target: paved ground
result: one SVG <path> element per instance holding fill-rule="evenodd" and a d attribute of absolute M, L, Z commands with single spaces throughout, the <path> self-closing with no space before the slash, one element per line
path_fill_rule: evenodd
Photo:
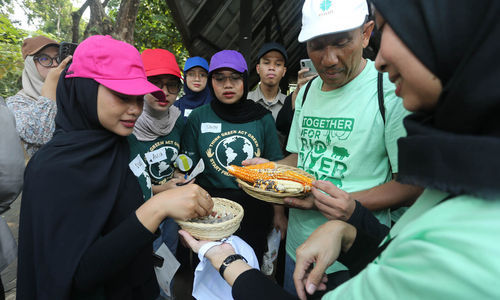
<path fill-rule="evenodd" d="M 193 277 L 193 272 L 189 264 L 189 255 L 186 249 L 180 250 L 181 258 L 180 256 L 181 265 L 174 279 L 174 290 L 175 300 L 190 300 L 195 299 L 191 296 Z M 1 274 L 2 282 L 3 282 L 6 294 L 6 300 L 16 300 L 16 282 L 17 262 L 14 262 L 6 269 Z M 2 216 L 7 222 L 17 240 L 18 239 L 19 215 L 21 201 L 19 197 L 11 206 L 11 209 Z M 180 244 L 179 247 L 183 247 Z"/>

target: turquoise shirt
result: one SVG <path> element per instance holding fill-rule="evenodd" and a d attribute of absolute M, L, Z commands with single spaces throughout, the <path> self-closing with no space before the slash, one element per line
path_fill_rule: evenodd
<path fill-rule="evenodd" d="M 323 82 L 320 77 L 315 78 L 308 92 L 304 107 L 302 107 L 304 88 L 300 90 L 296 100 L 294 117 L 288 141 L 287 151 L 298 154 L 298 167 L 314 175 L 316 179 L 329 181 L 348 193 L 369 189 L 392 180 L 392 173 L 397 173 L 397 140 L 406 134 L 401 120 L 409 113 L 403 108 L 402 101 L 394 93 L 395 88 L 385 75 L 384 80 L 384 99 L 386 122 L 384 123 L 379 108 L 377 94 L 377 72 L 372 61 L 367 60 L 367 64 L 361 73 L 349 83 L 337 89 L 325 92 L 321 90 Z M 313 210 L 290 209 L 286 248 L 287 253 L 295 260 L 295 251 L 309 236 L 313 231 L 327 220 L 320 212 Z M 390 225 L 390 210 L 382 210 L 375 214 L 382 224 Z M 347 268 L 337 262 L 327 270 L 327 274 Z"/>
<path fill-rule="evenodd" d="M 391 231 L 392 241 L 383 252 L 358 275 L 324 296 L 323 299 L 475 299 L 500 299 L 500 290 L 497 286 L 500 275 L 500 220 L 500 198 L 487 200 L 467 195 L 455 197 L 436 205 L 428 202 L 444 197 L 440 191 L 426 190 L 401 218 L 394 228 L 400 232 Z M 400 229 L 397 224 L 405 224 Z M 405 219 L 413 214 L 414 218 Z"/>

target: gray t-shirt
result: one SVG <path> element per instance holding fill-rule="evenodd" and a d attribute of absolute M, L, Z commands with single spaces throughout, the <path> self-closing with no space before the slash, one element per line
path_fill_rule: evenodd
<path fill-rule="evenodd" d="M 283 105 L 285 100 L 286 96 L 285 94 L 281 93 L 281 90 L 278 90 L 278 94 L 276 95 L 274 99 L 265 99 L 259 84 L 255 90 L 248 93 L 248 94 L 247 98 L 252 100 L 257 103 L 261 104 L 263 106 L 267 109 L 271 111 L 273 116 L 274 120 L 276 120 L 277 116 Z"/>

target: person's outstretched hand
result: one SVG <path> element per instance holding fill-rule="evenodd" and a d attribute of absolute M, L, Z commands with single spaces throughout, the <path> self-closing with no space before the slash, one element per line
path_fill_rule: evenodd
<path fill-rule="evenodd" d="M 314 205 L 328 220 L 338 220 L 347 221 L 351 216 L 354 211 L 356 205 L 355 201 L 350 194 L 340 189 L 330 182 L 321 180 L 313 181 L 312 195 L 314 196 Z"/>
<path fill-rule="evenodd" d="M 176 188 L 167 190 L 157 194 L 154 197 L 159 204 L 166 213 L 167 216 L 174 219 L 187 220 L 208 215 L 212 211 L 213 203 L 211 196 L 201 187 L 195 184 L 187 184 L 189 185 L 180 186 Z"/>
<path fill-rule="evenodd" d="M 60 75 L 72 58 L 72 56 L 68 56 L 56 67 L 55 68 L 51 68 L 47 75 L 41 90 L 41 95 L 54 101 L 56 101 L 56 91 L 58 82 Z"/>
<path fill-rule="evenodd" d="M 269 162 L 269 160 L 263 158 L 257 157 L 256 157 L 242 161 L 242 165 L 244 166 L 260 164 Z"/>
<path fill-rule="evenodd" d="M 236 253 L 233 247 L 228 243 L 224 243 L 212 247 L 205 253 L 205 257 L 210 260 L 211 264 L 218 270 L 225 258 L 232 254 Z M 184 242 L 197 254 L 202 246 L 210 241 L 197 240 L 193 237 L 186 231 L 182 229 L 178 231 Z"/>
<path fill-rule="evenodd" d="M 356 236 L 356 230 L 353 226 L 342 221 L 335 220 L 325 223 L 316 229 L 302 245 L 297 248 L 296 265 L 293 276 L 295 285 L 299 298 L 303 300 L 307 299 L 305 291 L 311 295 L 318 290 L 325 290 L 327 278 L 325 272 L 328 267 L 337 259 L 341 251 L 348 251 L 352 245 Z"/>

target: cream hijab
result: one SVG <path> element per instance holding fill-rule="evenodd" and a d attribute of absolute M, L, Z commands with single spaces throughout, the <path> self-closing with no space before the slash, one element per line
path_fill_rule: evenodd
<path fill-rule="evenodd" d="M 44 81 L 40 75 L 37 69 L 32 55 L 28 55 L 25 60 L 24 67 L 22 75 L 22 83 L 23 89 L 18 92 L 17 95 L 35 100 L 41 95 L 41 91 Z"/>

